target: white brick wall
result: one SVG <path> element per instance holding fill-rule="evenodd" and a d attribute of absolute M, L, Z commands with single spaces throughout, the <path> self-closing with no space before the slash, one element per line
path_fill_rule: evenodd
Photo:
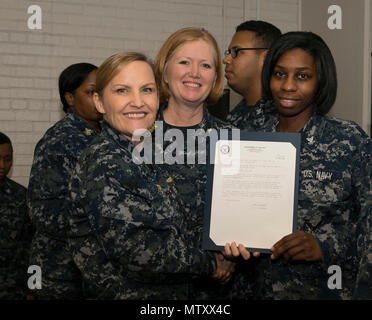
<path fill-rule="evenodd" d="M 226 48 L 234 32 L 235 26 L 245 20 L 256 19 L 257 3 L 259 4 L 260 18 L 276 24 L 284 31 L 298 30 L 298 0 L 202 0 L 41 0 L 37 1 L 15 0 L 0 0 L 0 130 L 11 137 L 16 155 L 10 177 L 27 187 L 34 147 L 45 131 L 64 116 L 59 101 L 57 80 L 61 71 L 70 64 L 85 61 L 98 65 L 110 55 L 119 51 L 141 51 L 153 59 L 166 38 L 177 29 L 187 26 L 195 26 L 204 27 L 216 37 L 222 51 Z M 27 26 L 27 7 L 37 4 L 42 8 L 42 30 L 29 30 Z"/>

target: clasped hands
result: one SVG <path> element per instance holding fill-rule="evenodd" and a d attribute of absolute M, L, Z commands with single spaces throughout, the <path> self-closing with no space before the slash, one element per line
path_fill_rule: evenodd
<path fill-rule="evenodd" d="M 288 235 L 284 237 L 273 245 L 270 258 L 274 260 L 282 257 L 285 262 L 290 262 L 303 260 L 304 261 L 317 261 L 322 260 L 322 252 L 317 240 L 310 234 L 300 230 Z M 217 272 L 211 277 L 217 280 L 221 284 L 226 284 L 230 279 L 235 269 L 237 263 L 237 259 L 240 255 L 245 260 L 249 260 L 251 257 L 251 253 L 241 244 L 238 245 L 234 242 L 230 244 L 227 242 L 222 253 L 215 253 L 217 264 Z M 260 252 L 252 252 L 254 257 L 260 257 Z"/>

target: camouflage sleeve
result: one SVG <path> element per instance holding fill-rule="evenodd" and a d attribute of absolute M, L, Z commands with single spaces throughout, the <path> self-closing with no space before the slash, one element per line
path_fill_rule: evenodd
<path fill-rule="evenodd" d="M 372 144 L 369 138 L 366 150 L 361 155 L 364 162 L 359 168 L 360 170 L 360 176 L 357 182 L 359 186 L 357 193 L 358 197 L 360 200 L 360 207 L 361 215 L 359 223 L 357 227 L 358 243 L 357 241 L 358 255 L 360 260 L 355 289 L 353 298 L 358 299 L 372 299 L 372 177 Z"/>
<path fill-rule="evenodd" d="M 182 282 L 192 277 L 204 275 L 211 275 L 215 272 L 216 264 L 213 253 L 207 252 L 187 246 L 187 242 L 184 238 L 179 220 L 180 213 L 174 212 L 166 197 L 150 199 L 146 198 L 145 193 L 133 192 L 131 188 L 133 176 L 125 180 L 126 175 L 131 176 L 130 168 L 126 173 L 125 168 L 111 165 L 108 174 L 101 174 L 90 169 L 84 168 L 85 174 L 73 179 L 71 195 L 73 202 L 73 213 L 76 219 L 70 219 L 72 232 L 80 238 L 69 240 L 73 242 L 75 260 L 86 260 L 80 264 L 88 267 L 82 270 L 86 277 L 94 277 L 97 282 L 104 281 L 99 278 L 109 279 L 114 265 L 120 271 L 120 275 L 114 273 L 116 277 L 128 277 L 140 282 L 161 283 L 167 282 L 171 283 Z M 102 167 L 99 172 L 108 172 Z M 80 252 L 90 252 L 84 256 Z M 104 261 L 104 267 L 99 265 Z M 141 179 L 140 174 L 136 179 Z M 89 248 L 95 248 L 93 252 Z M 78 166 L 77 171 L 82 169 Z M 86 232 L 81 232 L 85 228 Z"/>
<path fill-rule="evenodd" d="M 124 279 L 119 273 L 109 260 L 103 247 L 102 243 L 97 235 L 97 230 L 95 226 L 94 217 L 90 216 L 89 213 L 84 211 L 85 207 L 78 201 L 86 201 L 84 189 L 79 174 L 83 170 L 78 163 L 69 183 L 69 195 L 68 200 L 71 205 L 68 210 L 67 217 L 69 224 L 67 235 L 68 245 L 74 261 L 81 272 L 84 281 L 85 295 L 89 298 L 108 300 L 115 299 L 121 299 L 121 294 L 125 293 L 124 283 Z"/>
<path fill-rule="evenodd" d="M 96 230 L 92 229 L 88 216 L 80 213 L 77 209 L 74 214 L 69 216 L 69 220 L 71 227 L 68 238 L 69 248 L 75 263 L 81 272 L 84 282 L 84 289 L 86 297 L 90 298 L 107 300 L 116 299 L 121 299 L 121 295 L 125 292 L 124 279 L 108 259 L 106 253 L 103 249 L 102 244 L 96 234 Z"/>
<path fill-rule="evenodd" d="M 357 149 L 350 161 L 351 175 L 351 188 L 352 194 L 349 200 L 350 206 L 354 208 L 356 217 L 355 225 L 346 224 L 342 219 L 346 218 L 340 215 L 338 225 L 339 229 L 334 232 L 326 232 L 318 238 L 322 251 L 323 257 L 323 264 L 327 269 L 331 264 L 341 265 L 347 261 L 351 262 L 352 258 L 357 260 L 360 253 L 356 252 L 356 245 L 359 232 L 366 234 L 367 231 L 365 227 L 366 219 L 371 213 L 371 178 L 372 174 L 371 167 L 371 145 L 369 137 L 367 139 L 354 136 L 353 139 L 359 139 L 357 145 Z M 345 248 L 349 248 L 349 251 L 345 251 Z M 351 217 L 349 217 L 345 219 L 351 219 Z"/>
<path fill-rule="evenodd" d="M 30 245 L 33 234 L 33 229 L 30 222 L 27 211 L 25 194 L 26 190 L 12 189 L 12 198 L 5 199 L 7 205 L 2 208 L 0 207 L 0 232 L 1 236 L 0 257 L 0 299 L 25 299 L 27 293 L 27 278 L 28 258 Z M 2 199 L 0 199 L 0 205 Z"/>
<path fill-rule="evenodd" d="M 165 208 L 161 204 L 157 205 L 147 203 L 136 194 L 120 189 L 116 197 L 112 197 L 109 204 L 111 208 L 118 208 L 118 211 L 114 210 L 107 211 L 103 208 L 101 209 L 100 232 L 103 244 L 113 259 L 118 261 L 121 266 L 125 266 L 127 272 L 131 273 L 133 277 L 141 281 L 176 281 L 178 277 L 181 282 L 190 277 L 212 275 L 215 270 L 213 255 L 198 248 L 189 247 L 179 224 L 167 216 L 170 212 L 164 212 Z M 109 187 L 104 190 L 104 197 L 113 196 Z M 176 276 L 173 280 L 172 275 Z"/>
<path fill-rule="evenodd" d="M 72 170 L 72 166 L 76 161 L 73 155 L 65 154 L 61 154 L 61 150 L 46 150 L 43 153 L 39 152 L 35 154 L 34 162 L 31 171 L 27 197 L 30 216 L 33 223 L 38 231 L 52 235 L 54 237 L 63 237 L 67 223 L 64 213 L 66 204 L 66 198 L 68 194 L 68 182 Z"/>

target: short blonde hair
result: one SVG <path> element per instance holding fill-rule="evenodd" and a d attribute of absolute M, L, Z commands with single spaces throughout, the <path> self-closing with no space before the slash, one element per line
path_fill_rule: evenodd
<path fill-rule="evenodd" d="M 123 52 L 119 53 L 113 55 L 108 58 L 101 64 L 97 70 L 96 81 L 96 91 L 102 98 L 104 88 L 108 85 L 111 80 L 127 65 L 131 62 L 138 61 L 142 61 L 148 63 L 154 72 L 154 68 L 152 63 L 144 54 L 136 52 Z"/>
<path fill-rule="evenodd" d="M 217 75 L 215 83 L 206 100 L 208 104 L 216 103 L 222 94 L 224 85 L 222 60 L 219 48 L 216 40 L 208 31 L 202 28 L 188 27 L 179 30 L 172 34 L 165 42 L 158 53 L 154 63 L 155 74 L 158 84 L 160 101 L 163 102 L 168 100 L 170 96 L 168 85 L 164 80 L 164 73 L 166 64 L 173 55 L 177 48 L 188 41 L 200 40 L 199 39 L 206 41 L 211 47 L 213 52 L 216 71 L 216 75 Z"/>

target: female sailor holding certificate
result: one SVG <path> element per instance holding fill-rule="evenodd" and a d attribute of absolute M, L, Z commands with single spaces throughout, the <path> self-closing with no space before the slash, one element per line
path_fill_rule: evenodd
<path fill-rule="evenodd" d="M 284 237 L 273 245 L 270 255 L 261 255 L 255 270 L 257 283 L 255 297 L 259 299 L 348 299 L 352 298 L 357 275 L 360 251 L 366 246 L 365 235 L 366 219 L 371 213 L 371 139 L 356 123 L 325 116 L 335 101 L 337 89 L 337 81 L 335 64 L 331 53 L 325 42 L 318 36 L 310 32 L 289 32 L 281 37 L 272 47 L 266 58 L 262 73 L 263 92 L 266 97 L 275 100 L 279 113 L 279 121 L 270 130 L 276 132 L 301 132 L 300 179 L 298 201 L 298 231 Z M 226 246 L 226 251 L 235 256 L 240 254 L 244 257 L 249 256 L 247 251 L 241 244 L 238 248 L 235 244 Z M 329 266 L 338 266 L 334 270 L 329 273 Z M 334 276 L 329 278 L 335 272 L 343 273 Z"/>

